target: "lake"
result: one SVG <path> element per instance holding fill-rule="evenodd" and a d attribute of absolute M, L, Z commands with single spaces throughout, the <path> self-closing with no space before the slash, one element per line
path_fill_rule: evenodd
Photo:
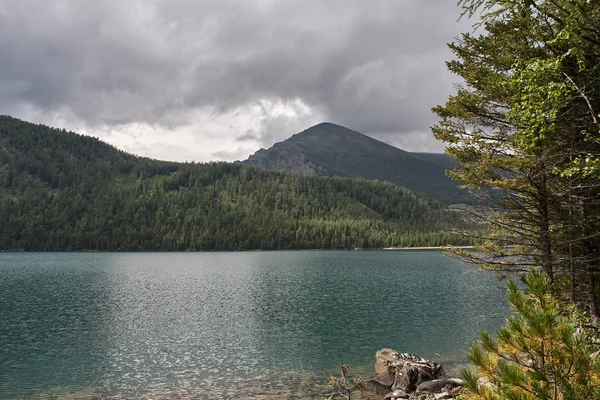
<path fill-rule="evenodd" d="M 464 354 L 481 329 L 494 331 L 504 320 L 509 311 L 505 300 L 506 284 L 487 273 L 433 251 L 292 251 L 284 252 L 186 253 L 0 253 L 0 399 L 177 399 L 250 398 L 268 396 L 291 398 L 325 398 L 329 374 L 336 374 L 341 363 L 348 363 L 355 375 L 372 376 L 375 351 L 387 347 L 439 361 L 451 370 L 464 363 Z"/>

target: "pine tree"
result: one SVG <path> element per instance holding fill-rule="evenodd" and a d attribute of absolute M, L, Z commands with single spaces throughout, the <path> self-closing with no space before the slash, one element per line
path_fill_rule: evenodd
<path fill-rule="evenodd" d="M 509 283 L 508 300 L 516 314 L 508 318 L 506 325 L 498 330 L 496 341 L 487 333 L 481 334 L 481 340 L 473 345 L 468 355 L 468 360 L 475 366 L 475 371 L 464 370 L 463 375 L 466 381 L 464 399 L 477 400 L 532 400 L 537 399 L 560 400 L 588 400 L 600 398 L 600 360 L 598 356 L 600 348 L 590 335 L 590 331 L 582 327 L 583 320 L 572 307 L 566 307 L 553 296 L 549 279 L 539 271 L 529 271 L 524 279 L 525 291 L 521 291 L 514 282 Z"/>
<path fill-rule="evenodd" d="M 492 195 L 499 199 L 491 208 L 478 210 L 472 214 L 491 224 L 493 233 L 482 238 L 481 247 L 487 254 L 483 257 L 462 253 L 465 257 L 497 267 L 506 268 L 506 255 L 513 255 L 513 265 L 520 267 L 540 266 L 551 279 L 556 275 L 570 275 L 570 300 L 586 304 L 594 318 L 600 317 L 596 285 L 600 268 L 600 194 L 598 158 L 600 154 L 600 134 L 597 114 L 600 109 L 600 17 L 598 0 L 521 0 L 513 1 L 487 0 L 463 0 L 459 2 L 467 14 L 481 12 L 478 34 L 464 34 L 450 47 L 458 59 L 448 63 L 448 68 L 462 78 L 464 83 L 445 105 L 433 109 L 442 119 L 433 129 L 437 138 L 447 143 L 446 152 L 460 162 L 460 167 L 450 174 L 472 189 L 493 188 Z"/>

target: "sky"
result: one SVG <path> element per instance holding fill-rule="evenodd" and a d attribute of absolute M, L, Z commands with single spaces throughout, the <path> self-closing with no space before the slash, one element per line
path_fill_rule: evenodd
<path fill-rule="evenodd" d="M 179 161 L 239 160 L 325 120 L 339 124 L 409 151 L 443 152 L 443 145 L 434 139 L 429 128 L 437 120 L 430 110 L 453 94 L 458 78 L 447 72 L 445 62 L 453 57 L 445 44 L 471 29 L 472 20 L 460 19 L 455 0 L 25 0 L 1 0 L 0 5 L 0 113 L 97 137 L 127 152 L 159 159 Z"/>

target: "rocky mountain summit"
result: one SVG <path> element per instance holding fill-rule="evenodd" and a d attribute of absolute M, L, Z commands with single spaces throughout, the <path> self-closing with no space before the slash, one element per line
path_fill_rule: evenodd
<path fill-rule="evenodd" d="M 443 154 L 407 152 L 353 130 L 331 123 L 321 123 L 295 135 L 284 141 L 277 143 L 268 149 L 261 149 L 247 159 L 244 163 L 268 169 L 290 172 L 306 175 L 336 176 L 374 180 L 387 181 L 447 203 L 469 203 L 473 200 L 469 193 L 458 188 L 457 183 L 446 176 L 446 169 L 453 168 L 452 160 Z"/>

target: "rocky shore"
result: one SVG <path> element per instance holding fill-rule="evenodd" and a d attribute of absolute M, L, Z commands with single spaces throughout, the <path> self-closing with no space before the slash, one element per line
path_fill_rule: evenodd
<path fill-rule="evenodd" d="M 412 354 L 400 353 L 391 349 L 383 349 L 376 352 L 375 377 L 364 381 L 367 385 L 372 386 L 376 392 L 388 391 L 383 399 L 433 399 L 437 400 L 448 399 L 454 399 L 462 387 L 463 381 L 456 378 L 447 377 L 441 365 Z"/>
<path fill-rule="evenodd" d="M 303 400 L 344 399 L 337 389 L 327 385 L 323 372 L 282 371 L 269 375 L 262 375 L 251 379 L 234 382 L 227 380 L 211 378 L 199 381 L 194 385 L 167 387 L 151 384 L 142 388 L 120 389 L 111 391 L 104 387 L 90 388 L 57 387 L 44 390 L 27 392 L 14 398 L 70 400 L 200 400 L 222 399 L 227 400 Z M 396 399 L 429 400 L 455 399 L 462 386 L 463 381 L 447 376 L 441 364 L 410 354 L 402 353 L 389 349 L 383 349 L 376 352 L 375 373 L 373 377 L 361 380 L 363 391 L 353 391 L 351 395 L 352 400 L 379 400 Z M 354 380 L 348 379 L 350 385 L 354 387 Z M 450 365 L 450 371 L 458 367 Z M 365 373 L 364 365 L 361 374 Z"/>

